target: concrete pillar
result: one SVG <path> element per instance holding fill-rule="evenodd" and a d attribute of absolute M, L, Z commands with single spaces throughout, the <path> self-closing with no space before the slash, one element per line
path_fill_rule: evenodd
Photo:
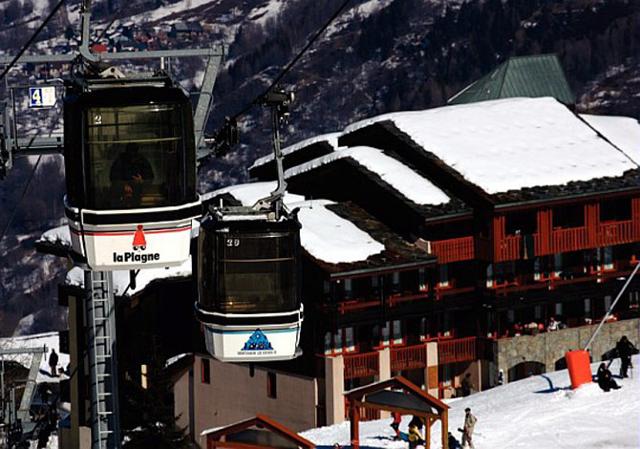
<path fill-rule="evenodd" d="M 326 419 L 327 425 L 330 425 L 344 422 L 345 411 L 344 388 L 344 361 L 342 355 L 325 358 L 325 381 Z"/>
<path fill-rule="evenodd" d="M 425 384 L 427 388 L 427 392 L 431 395 L 437 398 L 439 397 L 438 384 L 439 384 L 438 375 L 438 349 L 437 342 L 429 342 L 425 344 L 426 358 L 426 364 L 424 378 L 425 376 Z"/>
<path fill-rule="evenodd" d="M 390 348 L 386 347 L 378 352 L 379 358 L 379 381 L 387 380 L 391 378 L 391 365 Z M 380 419 L 385 419 L 391 417 L 390 412 L 386 411 L 380 411 Z"/>

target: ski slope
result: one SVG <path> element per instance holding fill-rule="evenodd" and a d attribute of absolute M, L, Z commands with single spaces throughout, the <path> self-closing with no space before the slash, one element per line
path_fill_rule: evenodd
<path fill-rule="evenodd" d="M 585 385 L 574 391 L 569 388 L 569 378 L 566 370 L 549 373 L 514 382 L 463 398 L 446 401 L 452 407 L 449 411 L 449 430 L 460 440 L 461 435 L 456 429 L 462 426 L 464 419 L 464 409 L 469 406 L 478 420 L 475 428 L 474 443 L 477 449 L 634 449 L 640 448 L 640 357 L 635 356 L 633 363 L 636 367 L 631 379 L 615 379 L 622 388 L 608 393 L 602 392 L 596 383 Z M 407 443 L 393 441 L 389 418 L 360 424 L 360 443 L 362 448 L 407 448 Z M 344 446 L 349 446 L 349 421 L 338 425 L 309 430 L 300 434 L 320 446 L 331 446 L 337 442 Z M 439 422 L 432 427 L 432 449 L 441 448 Z M 406 433 L 410 416 L 404 416 L 400 430 Z M 615 376 L 619 370 L 619 358 L 610 367 Z M 596 372 L 598 364 L 592 364 L 592 372 Z"/>

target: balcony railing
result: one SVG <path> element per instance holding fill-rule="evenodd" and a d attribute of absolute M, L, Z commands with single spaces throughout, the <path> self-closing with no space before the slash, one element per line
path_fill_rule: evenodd
<path fill-rule="evenodd" d="M 423 343 L 418 345 L 410 346 L 402 348 L 391 348 L 390 352 L 391 366 L 391 371 L 398 371 L 414 369 L 422 369 L 426 367 L 426 347 Z"/>
<path fill-rule="evenodd" d="M 431 253 L 437 256 L 439 262 L 441 264 L 474 259 L 474 240 L 473 236 L 467 236 L 469 237 L 456 238 L 431 242 Z"/>
<path fill-rule="evenodd" d="M 496 252 L 494 255 L 494 259 L 496 262 L 519 259 L 520 257 L 521 235 L 505 236 L 500 242 L 496 242 Z"/>
<path fill-rule="evenodd" d="M 377 375 L 379 372 L 379 357 L 378 352 L 369 352 L 371 353 L 366 353 L 350 355 L 344 357 L 344 379 L 363 378 Z"/>
<path fill-rule="evenodd" d="M 477 360 L 477 352 L 476 347 L 477 337 L 466 337 L 464 338 L 454 339 L 447 341 L 438 342 L 438 364 L 444 364 Z"/>
<path fill-rule="evenodd" d="M 609 222 L 600 224 L 598 228 L 597 240 L 598 246 L 607 246 L 619 244 L 630 243 L 639 238 L 640 236 L 634 235 L 633 220 L 626 220 L 628 221 Z"/>
<path fill-rule="evenodd" d="M 376 420 L 380 419 L 380 410 L 362 407 L 358 407 L 359 417 L 360 421 L 367 421 Z M 349 414 L 350 406 L 349 400 L 345 397 L 345 420 L 350 418 Z"/>

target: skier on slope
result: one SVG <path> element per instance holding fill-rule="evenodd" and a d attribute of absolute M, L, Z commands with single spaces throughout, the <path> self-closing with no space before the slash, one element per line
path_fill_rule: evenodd
<path fill-rule="evenodd" d="M 607 368 L 605 363 L 601 363 L 598 369 L 597 374 L 597 381 L 599 386 L 604 392 L 608 392 L 612 389 L 618 389 L 620 388 L 612 377 L 611 371 Z"/>
<path fill-rule="evenodd" d="M 477 419 L 471 412 L 471 408 L 465 408 L 465 419 L 463 428 L 461 429 L 462 433 L 462 447 L 468 447 L 474 449 L 472 438 L 473 433 L 474 429 Z"/>
<path fill-rule="evenodd" d="M 620 376 L 624 378 L 628 377 L 628 369 L 631 365 L 631 356 L 638 353 L 638 348 L 637 350 L 625 335 L 616 343 L 616 349 L 617 353 L 621 360 Z"/>

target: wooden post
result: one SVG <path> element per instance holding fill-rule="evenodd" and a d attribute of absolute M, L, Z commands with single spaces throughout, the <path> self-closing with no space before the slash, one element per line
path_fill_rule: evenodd
<path fill-rule="evenodd" d="M 359 414 L 358 401 L 350 401 L 349 415 L 350 421 L 351 445 L 352 449 L 359 449 Z"/>
<path fill-rule="evenodd" d="M 427 415 L 425 422 L 426 420 L 425 431 L 425 449 L 429 449 L 430 447 L 431 433 L 431 428 L 432 422 L 431 418 Z"/>
<path fill-rule="evenodd" d="M 448 446 L 448 410 L 443 410 L 441 413 L 441 422 L 442 448 L 445 449 L 449 449 Z"/>

